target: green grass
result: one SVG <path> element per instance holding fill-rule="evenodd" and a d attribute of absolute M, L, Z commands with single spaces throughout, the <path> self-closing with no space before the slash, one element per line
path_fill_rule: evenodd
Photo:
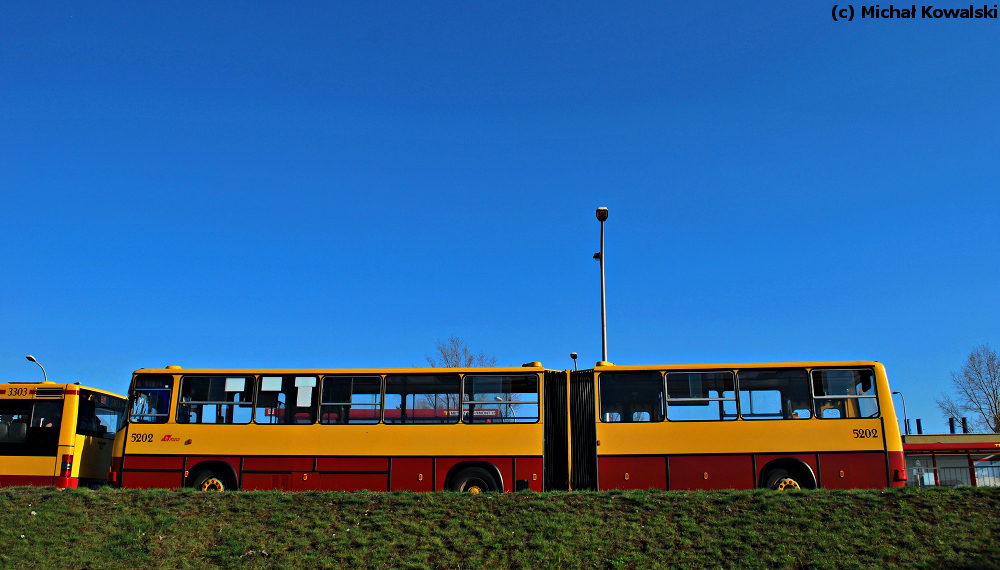
<path fill-rule="evenodd" d="M 0 489 L 0 568 L 194 568 L 217 567 L 250 568 L 685 568 L 1000 568 L 1000 489 L 982 488 L 775 492 L 755 491 L 685 492 L 518 493 L 514 494 L 261 492 L 197 493 L 188 490 L 100 491 L 12 488 Z"/>

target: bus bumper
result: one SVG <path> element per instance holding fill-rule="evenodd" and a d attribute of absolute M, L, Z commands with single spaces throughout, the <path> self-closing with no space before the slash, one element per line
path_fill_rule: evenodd
<path fill-rule="evenodd" d="M 67 477 L 55 476 L 53 482 L 54 486 L 61 489 L 66 488 L 70 488 L 74 489 L 78 488 L 79 480 L 77 477 Z"/>

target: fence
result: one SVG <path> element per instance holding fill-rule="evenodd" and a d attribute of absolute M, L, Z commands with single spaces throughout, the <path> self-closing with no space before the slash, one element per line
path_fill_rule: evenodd
<path fill-rule="evenodd" d="M 935 486 L 956 486 L 960 485 L 989 486 L 1000 486 L 1000 466 L 962 467 L 908 467 L 908 486 L 930 487 Z"/>

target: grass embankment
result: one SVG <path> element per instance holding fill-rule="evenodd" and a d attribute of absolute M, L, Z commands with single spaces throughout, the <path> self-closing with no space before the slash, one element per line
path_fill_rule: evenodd
<path fill-rule="evenodd" d="M 53 568 L 227 567 L 434 568 L 568 568 L 736 567 L 740 568 L 857 567 L 1000 568 L 1000 489 L 976 488 L 870 491 L 818 491 L 779 493 L 759 491 L 464 494 L 269 492 L 196 493 L 189 490 L 98 491 L 16 488 L 0 490 L 0 567 Z"/>

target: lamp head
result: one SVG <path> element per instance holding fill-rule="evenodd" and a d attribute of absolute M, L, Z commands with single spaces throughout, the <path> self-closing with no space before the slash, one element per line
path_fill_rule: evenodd
<path fill-rule="evenodd" d="M 37 364 L 37 362 L 35 358 L 31 355 L 27 355 L 26 358 L 28 360 Z"/>
<path fill-rule="evenodd" d="M 578 356 L 579 355 L 575 352 L 571 352 L 570 355 L 571 359 L 576 360 Z"/>
<path fill-rule="evenodd" d="M 608 216 L 608 207 L 599 207 L 596 212 L 597 219 L 602 223 L 607 220 Z"/>

